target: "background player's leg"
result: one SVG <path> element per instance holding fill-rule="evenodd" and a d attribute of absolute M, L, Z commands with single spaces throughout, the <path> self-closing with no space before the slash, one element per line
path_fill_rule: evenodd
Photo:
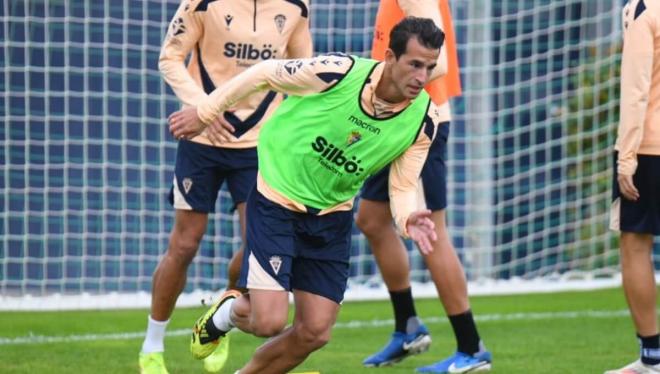
<path fill-rule="evenodd" d="M 393 291 L 398 291 L 410 288 L 409 271 L 410 269 L 408 255 L 400 237 L 395 230 L 392 221 L 392 216 L 388 202 L 377 201 L 361 199 L 356 222 L 358 227 L 368 239 L 370 246 L 388 290 Z"/>
<path fill-rule="evenodd" d="M 237 289 L 243 292 L 247 290 L 236 287 L 239 280 L 246 240 L 246 202 L 250 192 L 256 184 L 258 164 L 258 158 L 256 148 L 251 148 L 242 150 L 232 150 L 233 168 L 227 176 L 227 186 L 237 211 L 240 225 L 241 243 L 239 249 L 233 255 L 229 263 L 227 289 Z"/>
<path fill-rule="evenodd" d="M 423 372 L 446 372 L 452 364 L 466 371 L 490 370 L 491 355 L 482 345 L 470 308 L 467 290 L 467 284 L 464 270 L 449 236 L 446 226 L 446 220 L 445 209 L 433 211 L 432 216 L 435 226 L 438 239 L 433 243 L 434 249 L 432 253 L 424 257 L 439 296 L 452 327 L 457 342 L 457 353 L 434 364 L 417 369 Z"/>
<path fill-rule="evenodd" d="M 200 241 L 205 232 L 209 214 L 192 211 L 182 210 L 176 210 L 174 227 L 171 232 L 169 244 L 167 251 L 161 260 L 153 276 L 151 310 L 145 339 L 142 348 L 142 353 L 163 352 L 164 348 L 164 335 L 167 322 L 171 315 L 178 297 L 185 285 L 187 268 L 197 252 Z"/>
<path fill-rule="evenodd" d="M 653 244 L 653 236 L 649 234 L 644 234 L 628 232 L 622 232 L 620 244 L 622 277 L 624 291 L 637 332 L 640 336 L 650 336 L 658 333 L 656 310 L 656 292 L 653 261 L 651 256 Z"/>
<path fill-rule="evenodd" d="M 166 326 L 178 299 L 186 284 L 188 267 L 197 253 L 199 246 L 208 224 L 208 213 L 213 211 L 218 191 L 223 181 L 222 176 L 215 172 L 215 164 L 218 151 L 202 144 L 182 140 L 178 142 L 174 178 L 169 196 L 170 202 L 175 209 L 174 224 L 171 231 L 167 250 L 163 256 L 154 272 L 152 280 L 152 296 L 150 314 L 146 335 L 140 355 L 140 369 L 152 373 L 166 373 L 165 365 L 158 362 L 146 362 L 145 360 L 157 360 L 162 362 L 163 342 Z"/>
<path fill-rule="evenodd" d="M 161 260 L 153 276 L 151 314 L 154 319 L 163 321 L 169 318 L 174 308 L 177 298 L 185 286 L 187 268 L 195 256 L 201 240 L 206 230 L 209 214 L 192 211 L 176 210 L 175 219 L 175 224 L 171 232 L 169 244 L 167 251 Z"/>
<path fill-rule="evenodd" d="M 446 225 L 445 209 L 432 212 L 432 220 L 434 221 L 438 238 L 434 243 L 434 249 L 432 253 L 424 258 L 431 275 L 439 296 L 446 312 L 448 316 L 464 313 L 469 309 L 469 304 L 467 292 L 467 285 L 464 270 L 449 236 Z"/>
<path fill-rule="evenodd" d="M 228 277 L 227 290 L 237 290 L 243 292 L 248 290 L 237 286 L 240 275 L 242 261 L 245 243 L 245 216 L 246 202 L 236 204 L 236 210 L 238 213 L 241 232 L 241 245 L 238 251 L 234 253 L 229 263 L 228 270 Z M 211 355 L 204 359 L 204 366 L 207 371 L 213 373 L 220 372 L 225 365 L 229 356 L 230 338 L 228 334 L 223 340 L 222 344 L 219 344 L 217 349 Z"/>
<path fill-rule="evenodd" d="M 380 351 L 364 360 L 363 365 L 368 366 L 381 366 L 391 364 L 399 361 L 411 354 L 420 353 L 428 349 L 431 340 L 427 330 L 416 317 L 416 312 L 412 295 L 409 277 L 410 268 L 408 254 L 404 245 L 393 225 L 389 202 L 370 200 L 363 198 L 360 203 L 356 224 L 368 239 L 370 246 L 390 295 L 395 317 L 395 331 L 389 343 Z M 403 349 L 404 343 L 412 345 L 410 349 Z"/>
<path fill-rule="evenodd" d="M 620 244 L 623 285 L 624 291 L 642 349 L 640 361 L 646 365 L 654 366 L 656 370 L 660 371 L 660 360 L 660 344 L 658 332 L 656 305 L 657 295 L 652 257 L 653 241 L 653 235 L 629 232 L 622 232 Z"/>
<path fill-rule="evenodd" d="M 640 233 L 622 231 L 620 238 L 621 267 L 623 288 L 641 347 L 640 358 L 634 362 L 620 369 L 606 371 L 605 374 L 619 374 L 636 372 L 645 373 L 660 373 L 660 339 L 658 332 L 656 309 L 657 294 L 655 281 L 653 260 L 652 259 L 653 235 Z"/>
<path fill-rule="evenodd" d="M 463 268 L 447 231 L 445 209 L 432 212 L 432 220 L 434 221 L 438 238 L 433 244 L 434 248 L 433 252 L 424 258 L 446 313 L 451 323 L 457 342 L 457 351 L 472 355 L 480 350 L 479 344 L 480 340 L 471 312 L 468 298 L 466 277 Z"/>
<path fill-rule="evenodd" d="M 618 172 L 618 157 L 615 157 L 613 178 L 614 182 L 614 199 L 611 212 L 613 220 L 611 229 L 620 230 L 620 259 L 623 288 L 640 346 L 640 357 L 632 363 L 620 369 L 605 372 L 609 374 L 618 374 L 634 372 L 651 373 L 660 373 L 660 337 L 658 333 L 657 312 L 657 294 L 653 254 L 654 235 L 660 234 L 660 199 L 657 194 L 660 189 L 660 157 L 654 156 L 637 155 L 637 168 L 632 178 L 632 182 L 640 194 L 636 201 L 627 200 L 621 192 L 622 181 Z"/>
<path fill-rule="evenodd" d="M 238 213 L 241 231 L 241 245 L 238 251 L 235 252 L 232 257 L 229 264 L 228 278 L 228 282 L 227 289 L 238 289 L 237 284 L 240 274 L 245 242 L 246 213 L 245 213 L 246 202 L 241 203 L 237 204 L 236 209 Z"/>
<path fill-rule="evenodd" d="M 408 318 L 415 317 L 416 313 L 412 296 L 409 276 L 410 270 L 408 254 L 399 235 L 393 227 L 389 202 L 361 199 L 356 224 L 367 238 L 385 284 L 390 294 L 395 316 L 395 331 L 406 333 Z"/>

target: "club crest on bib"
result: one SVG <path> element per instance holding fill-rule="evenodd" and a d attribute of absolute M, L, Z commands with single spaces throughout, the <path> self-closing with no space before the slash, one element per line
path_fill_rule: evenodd
<path fill-rule="evenodd" d="M 349 135 L 347 139 L 347 145 L 350 146 L 361 140 L 362 137 L 360 133 L 356 131 L 352 131 Z"/>
<path fill-rule="evenodd" d="M 282 263 L 281 257 L 279 256 L 271 256 L 269 260 L 269 262 L 275 274 L 278 274 Z"/>

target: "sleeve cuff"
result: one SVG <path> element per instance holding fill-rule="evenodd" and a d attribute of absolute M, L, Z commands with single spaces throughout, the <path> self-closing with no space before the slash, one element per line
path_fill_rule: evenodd
<path fill-rule="evenodd" d="M 637 163 L 635 159 L 625 159 L 627 160 L 618 159 L 617 164 L 617 173 L 621 175 L 634 175 L 637 167 Z"/>
<path fill-rule="evenodd" d="M 197 107 L 197 115 L 200 120 L 207 126 L 215 119 L 215 116 L 213 115 L 213 111 L 208 108 L 208 106 L 207 102 L 209 99 L 208 96 L 206 100 L 201 102 Z"/>
<path fill-rule="evenodd" d="M 399 235 L 406 239 L 410 238 L 406 225 L 409 215 L 404 216 L 406 217 L 399 217 L 395 218 L 395 224 L 397 231 Z"/>

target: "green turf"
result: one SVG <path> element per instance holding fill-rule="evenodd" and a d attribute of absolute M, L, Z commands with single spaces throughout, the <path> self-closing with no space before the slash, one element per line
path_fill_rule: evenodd
<path fill-rule="evenodd" d="M 472 297 L 471 302 L 475 316 L 485 318 L 477 322 L 482 337 L 494 356 L 493 373 L 601 373 L 606 369 L 617 367 L 635 359 L 638 348 L 629 316 L 613 313 L 627 309 L 621 289 L 595 291 L 507 296 Z M 48 343 L 6 344 L 6 338 L 17 338 L 32 335 L 44 336 L 101 335 L 120 333 L 141 333 L 145 327 L 147 311 L 143 310 L 123 311 L 35 312 L 0 312 L 0 369 L 0 373 L 136 373 L 138 352 L 142 341 L 141 337 Z M 361 368 L 361 360 L 384 345 L 392 329 L 390 324 L 357 328 L 346 327 L 349 321 L 365 322 L 392 319 L 389 302 L 350 302 L 343 305 L 331 342 L 320 351 L 313 354 L 294 372 L 319 371 L 324 374 L 341 373 L 412 373 L 416 367 L 434 362 L 453 352 L 455 346 L 453 334 L 436 299 L 424 299 L 416 302 L 418 314 L 427 319 L 434 340 L 430 352 L 410 358 L 393 367 L 373 369 Z M 188 352 L 188 334 L 166 338 L 166 362 L 171 373 L 203 373 L 201 362 L 195 361 Z M 236 333 L 232 335 L 231 357 L 225 373 L 232 373 L 244 363 L 263 340 Z M 169 331 L 188 329 L 203 308 L 177 309 L 169 326 Z M 594 317 L 583 315 L 587 311 L 607 312 L 605 316 Z M 573 317 L 565 312 L 583 312 Z"/>

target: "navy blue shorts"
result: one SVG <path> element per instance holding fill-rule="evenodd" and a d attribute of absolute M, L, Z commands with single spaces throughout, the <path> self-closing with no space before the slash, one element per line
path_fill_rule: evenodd
<path fill-rule="evenodd" d="M 447 141 L 449 133 L 449 122 L 444 122 L 439 125 L 437 134 L 431 145 L 428 156 L 421 173 L 422 184 L 427 208 L 433 211 L 445 209 L 447 205 L 447 170 L 445 162 L 447 151 Z M 389 165 L 377 173 L 371 176 L 364 184 L 361 194 L 361 198 L 374 201 L 389 201 L 388 187 L 389 169 Z"/>
<path fill-rule="evenodd" d="M 175 179 L 169 195 L 169 201 L 177 209 L 182 209 L 208 213 L 214 212 L 218 192 L 226 179 L 228 189 L 235 205 L 246 201 L 248 193 L 256 183 L 258 160 L 256 148 L 237 149 L 221 148 L 180 139 L 178 145 L 175 170 Z"/>
<path fill-rule="evenodd" d="M 246 210 L 247 222 L 245 251 L 238 285 L 249 289 L 278 290 L 290 291 L 296 289 L 319 295 L 339 303 L 343 300 L 349 272 L 349 254 L 351 243 L 352 211 L 345 211 L 319 215 L 291 211 L 265 198 L 255 187 L 249 195 Z"/>
<path fill-rule="evenodd" d="M 631 201 L 624 198 L 620 192 L 617 180 L 617 169 L 616 164 L 617 156 L 615 153 L 614 162 L 613 185 L 613 201 L 610 219 L 610 228 L 626 232 L 630 232 L 660 235 L 660 156 L 642 155 L 637 155 L 638 166 L 633 177 L 633 182 L 639 193 L 640 198 L 636 201 Z"/>

